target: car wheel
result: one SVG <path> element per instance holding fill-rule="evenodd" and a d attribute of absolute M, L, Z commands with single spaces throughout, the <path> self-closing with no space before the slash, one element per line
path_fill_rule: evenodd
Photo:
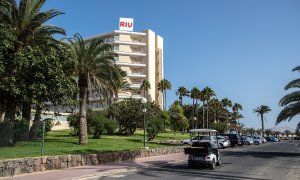
<path fill-rule="evenodd" d="M 186 142 L 184 142 L 183 145 L 188 145 L 188 143 Z"/>
<path fill-rule="evenodd" d="M 247 145 L 250 145 L 250 142 L 247 142 Z"/>
<path fill-rule="evenodd" d="M 219 147 L 223 149 L 224 149 L 224 145 L 221 143 L 219 143 Z"/>
<path fill-rule="evenodd" d="M 214 169 L 216 164 L 215 161 L 215 159 L 213 159 L 212 162 L 212 164 L 210 164 L 210 169 Z"/>
<path fill-rule="evenodd" d="M 259 144 L 256 140 L 254 143 L 255 145 L 259 145 Z"/>

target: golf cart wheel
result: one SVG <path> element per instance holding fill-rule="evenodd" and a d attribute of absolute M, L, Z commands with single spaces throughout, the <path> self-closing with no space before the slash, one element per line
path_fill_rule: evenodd
<path fill-rule="evenodd" d="M 214 169 L 216 164 L 214 158 L 211 165 L 210 163 L 210 169 Z"/>
<path fill-rule="evenodd" d="M 219 160 L 216 164 L 216 166 L 221 166 L 221 160 Z"/>

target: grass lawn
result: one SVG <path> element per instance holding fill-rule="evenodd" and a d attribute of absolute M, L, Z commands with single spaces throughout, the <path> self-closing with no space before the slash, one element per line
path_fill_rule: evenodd
<path fill-rule="evenodd" d="M 78 145 L 78 137 L 74 137 L 69 135 L 69 130 L 62 130 L 58 131 L 53 131 L 48 134 L 45 139 L 44 156 L 55 155 L 71 154 L 92 153 L 112 151 L 135 150 L 143 148 L 143 131 L 139 130 L 132 136 L 106 135 L 102 135 L 101 139 L 95 139 L 89 138 L 88 145 Z M 14 147 L 10 147 L 0 148 L 0 159 L 8 159 L 26 157 L 32 157 L 41 155 L 41 142 L 39 141 L 35 142 L 29 141 L 27 142 L 18 142 Z M 189 134 L 187 133 L 183 135 L 178 131 L 174 137 L 174 132 L 165 132 L 163 133 L 159 133 L 158 136 L 155 140 L 180 140 L 189 138 Z M 151 143 L 145 144 L 150 148 L 165 147 L 171 145 L 162 145 Z"/>

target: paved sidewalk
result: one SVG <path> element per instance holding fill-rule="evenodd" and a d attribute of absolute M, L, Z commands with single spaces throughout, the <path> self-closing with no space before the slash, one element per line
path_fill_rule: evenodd
<path fill-rule="evenodd" d="M 114 163 L 110 163 L 93 166 L 84 166 L 59 170 L 54 170 L 27 174 L 19 175 L 11 177 L 1 178 L 0 179 L 5 179 L 40 180 L 50 180 L 48 179 L 55 180 L 62 179 L 66 180 L 75 179 L 87 179 L 91 178 L 95 176 L 103 176 L 110 175 L 122 172 L 133 171 L 138 168 L 151 166 L 152 165 L 156 165 L 166 163 L 170 163 L 188 159 L 186 154 L 180 153 L 174 153 L 176 154 L 171 154 L 158 156 L 154 156 L 145 158 L 138 158 L 132 161 L 118 162 Z"/>

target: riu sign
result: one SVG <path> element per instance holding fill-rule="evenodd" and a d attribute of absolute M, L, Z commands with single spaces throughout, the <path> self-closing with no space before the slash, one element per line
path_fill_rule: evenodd
<path fill-rule="evenodd" d="M 120 18 L 119 25 L 119 30 L 129 31 L 133 31 L 133 18 Z"/>

